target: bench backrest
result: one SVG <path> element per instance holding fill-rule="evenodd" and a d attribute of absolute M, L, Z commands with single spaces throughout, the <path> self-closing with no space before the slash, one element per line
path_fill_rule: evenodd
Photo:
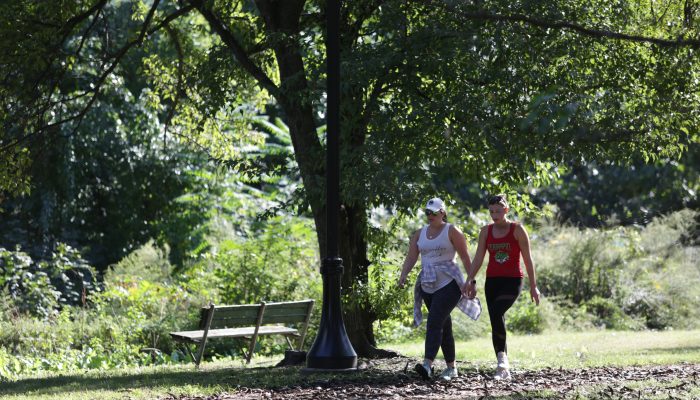
<path fill-rule="evenodd" d="M 306 301 L 285 302 L 271 303 L 266 303 L 262 321 L 260 322 L 263 324 L 286 324 L 307 322 L 306 321 L 311 312 L 311 307 L 314 305 L 312 300 Z"/>
<path fill-rule="evenodd" d="M 267 324 L 280 324 L 303 323 L 307 322 L 313 306 L 313 300 L 306 300 L 302 301 L 262 303 L 258 304 L 234 305 L 230 305 L 214 306 L 214 311 L 211 322 L 210 327 L 214 329 L 221 328 L 228 328 L 240 326 L 253 326 Z M 210 308 L 205 306 L 201 311 L 201 316 L 199 325 L 199 329 L 204 329 L 209 316 Z"/>

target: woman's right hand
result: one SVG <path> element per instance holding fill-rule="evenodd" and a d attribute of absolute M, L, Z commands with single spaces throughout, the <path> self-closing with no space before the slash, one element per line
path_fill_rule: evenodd
<path fill-rule="evenodd" d="M 463 286 L 462 291 L 463 295 L 467 296 L 467 298 L 472 299 L 477 296 L 476 295 L 476 285 L 472 282 L 474 281 L 467 281 Z"/>
<path fill-rule="evenodd" d="M 401 276 L 399 279 L 397 284 L 400 289 L 403 289 L 405 285 L 406 281 L 406 277 L 405 276 Z"/>

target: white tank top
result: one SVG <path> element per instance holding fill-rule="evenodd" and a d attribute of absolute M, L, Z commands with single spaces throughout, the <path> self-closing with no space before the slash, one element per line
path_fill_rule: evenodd
<path fill-rule="evenodd" d="M 427 225 L 422 228 L 417 244 L 419 250 L 421 255 L 421 265 L 423 266 L 428 263 L 435 264 L 449 262 L 454 262 L 456 251 L 449 238 L 450 223 L 446 223 L 439 235 L 433 239 L 428 239 L 427 234 Z M 442 269 L 437 269 L 436 274 L 436 278 L 434 282 L 421 282 L 421 288 L 427 293 L 433 293 L 451 282 L 454 279 Z"/>

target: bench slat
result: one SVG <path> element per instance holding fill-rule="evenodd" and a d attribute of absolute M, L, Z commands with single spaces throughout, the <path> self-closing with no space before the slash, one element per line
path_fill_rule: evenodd
<path fill-rule="evenodd" d="M 303 315 L 282 315 L 272 316 L 265 313 L 263 319 L 262 324 L 283 323 L 293 323 L 304 322 L 307 316 Z"/>
<path fill-rule="evenodd" d="M 215 315 L 211 323 L 211 328 L 229 328 L 239 326 L 256 325 L 257 321 L 257 317 L 253 318 L 245 317 L 244 318 L 238 317 L 233 317 L 221 318 L 217 317 L 215 311 Z"/>
<path fill-rule="evenodd" d="M 208 333 L 208 338 L 221 338 L 228 337 L 232 338 L 245 337 L 249 337 L 253 335 L 256 327 L 244 327 L 242 328 L 214 329 L 210 329 Z M 275 334 L 294 335 L 298 335 L 298 330 L 281 326 L 261 326 L 258 331 L 258 335 L 271 335 Z M 191 341 L 197 341 L 202 339 L 204 332 L 203 330 L 198 330 L 196 331 L 189 331 L 171 332 L 170 335 L 179 339 L 185 339 Z"/>

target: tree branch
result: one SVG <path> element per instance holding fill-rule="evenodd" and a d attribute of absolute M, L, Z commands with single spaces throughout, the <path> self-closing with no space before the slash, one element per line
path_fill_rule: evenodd
<path fill-rule="evenodd" d="M 54 104 L 51 100 L 59 85 L 68 70 L 67 68 L 63 68 L 60 74 L 55 79 L 47 97 L 44 106 L 41 108 L 40 113 L 39 121 L 44 121 L 45 114 L 47 113 Z M 76 57 L 79 58 L 82 50 L 88 38 L 90 33 L 96 25 L 102 11 L 102 7 L 96 9 L 95 14 L 92 21 L 83 33 L 80 41 L 78 47 L 75 52 Z M 42 77 L 35 82 L 34 90 L 37 91 L 41 83 L 45 78 L 49 71 L 55 59 L 55 57 L 48 65 L 46 70 Z M 38 101 L 41 95 L 37 95 L 38 97 L 31 102 Z M 61 44 L 69 37 L 67 36 L 63 38 Z"/>
<path fill-rule="evenodd" d="M 32 132 L 17 138 L 10 142 L 0 146 L 0 153 L 48 129 L 62 125 L 74 121 L 78 121 L 71 134 L 75 133 L 79 127 L 82 120 L 95 102 L 107 77 L 112 73 L 126 53 L 133 47 L 141 43 L 140 37 L 126 43 L 118 52 L 111 56 L 112 60 L 111 64 L 103 71 L 94 83 L 93 88 L 73 98 L 76 99 L 92 93 L 92 95 L 85 106 L 77 113 L 55 122 L 44 125 L 39 127 Z M 192 10 L 195 6 L 189 5 L 174 12 L 150 29 L 144 25 L 143 30 L 148 36 L 160 30 L 170 22 Z"/>
<path fill-rule="evenodd" d="M 148 13 L 146 17 L 140 34 L 137 40 L 138 44 L 140 45 L 145 37 L 146 33 L 146 30 L 151 21 L 160 2 L 160 0 L 155 0 Z"/>
<path fill-rule="evenodd" d="M 222 40 L 232 52 L 239 64 L 249 73 L 250 73 L 257 82 L 272 95 L 278 99 L 281 94 L 280 90 L 262 69 L 257 66 L 250 58 L 248 54 L 237 40 L 231 31 L 230 31 L 213 11 L 205 6 L 203 1 L 199 0 L 190 1 L 204 17 L 209 23 L 211 27 L 219 36 Z"/>
<path fill-rule="evenodd" d="M 582 25 L 566 21 L 552 21 L 531 17 L 527 15 L 517 13 L 508 15 L 491 13 L 487 11 L 482 11 L 472 12 L 460 10 L 456 7 L 447 4 L 441 0 L 434 0 L 433 4 L 440 6 L 451 12 L 461 16 L 467 19 L 512 22 L 519 22 L 542 28 L 548 28 L 566 30 L 570 30 L 589 37 L 613 39 L 641 43 L 647 43 L 663 47 L 681 47 L 700 48 L 700 40 L 679 38 L 675 40 L 628 34 L 606 30 L 589 28 Z"/>
<path fill-rule="evenodd" d="M 178 57 L 177 80 L 174 99 L 171 108 L 168 113 L 165 120 L 163 136 L 163 145 L 166 146 L 166 138 L 170 124 L 175 114 L 183 87 L 184 63 L 185 65 L 184 54 L 177 31 L 168 25 L 164 27 L 171 37 L 177 53 Z"/>
<path fill-rule="evenodd" d="M 380 0 L 372 3 L 368 5 L 365 3 L 360 3 L 366 6 L 359 9 L 356 15 L 356 19 L 348 28 L 349 39 L 350 43 L 356 42 L 363 24 L 367 18 L 368 18 L 378 10 L 387 0 Z M 346 15 L 345 20 L 349 20 Z M 351 13 L 348 9 L 347 14 Z"/>

